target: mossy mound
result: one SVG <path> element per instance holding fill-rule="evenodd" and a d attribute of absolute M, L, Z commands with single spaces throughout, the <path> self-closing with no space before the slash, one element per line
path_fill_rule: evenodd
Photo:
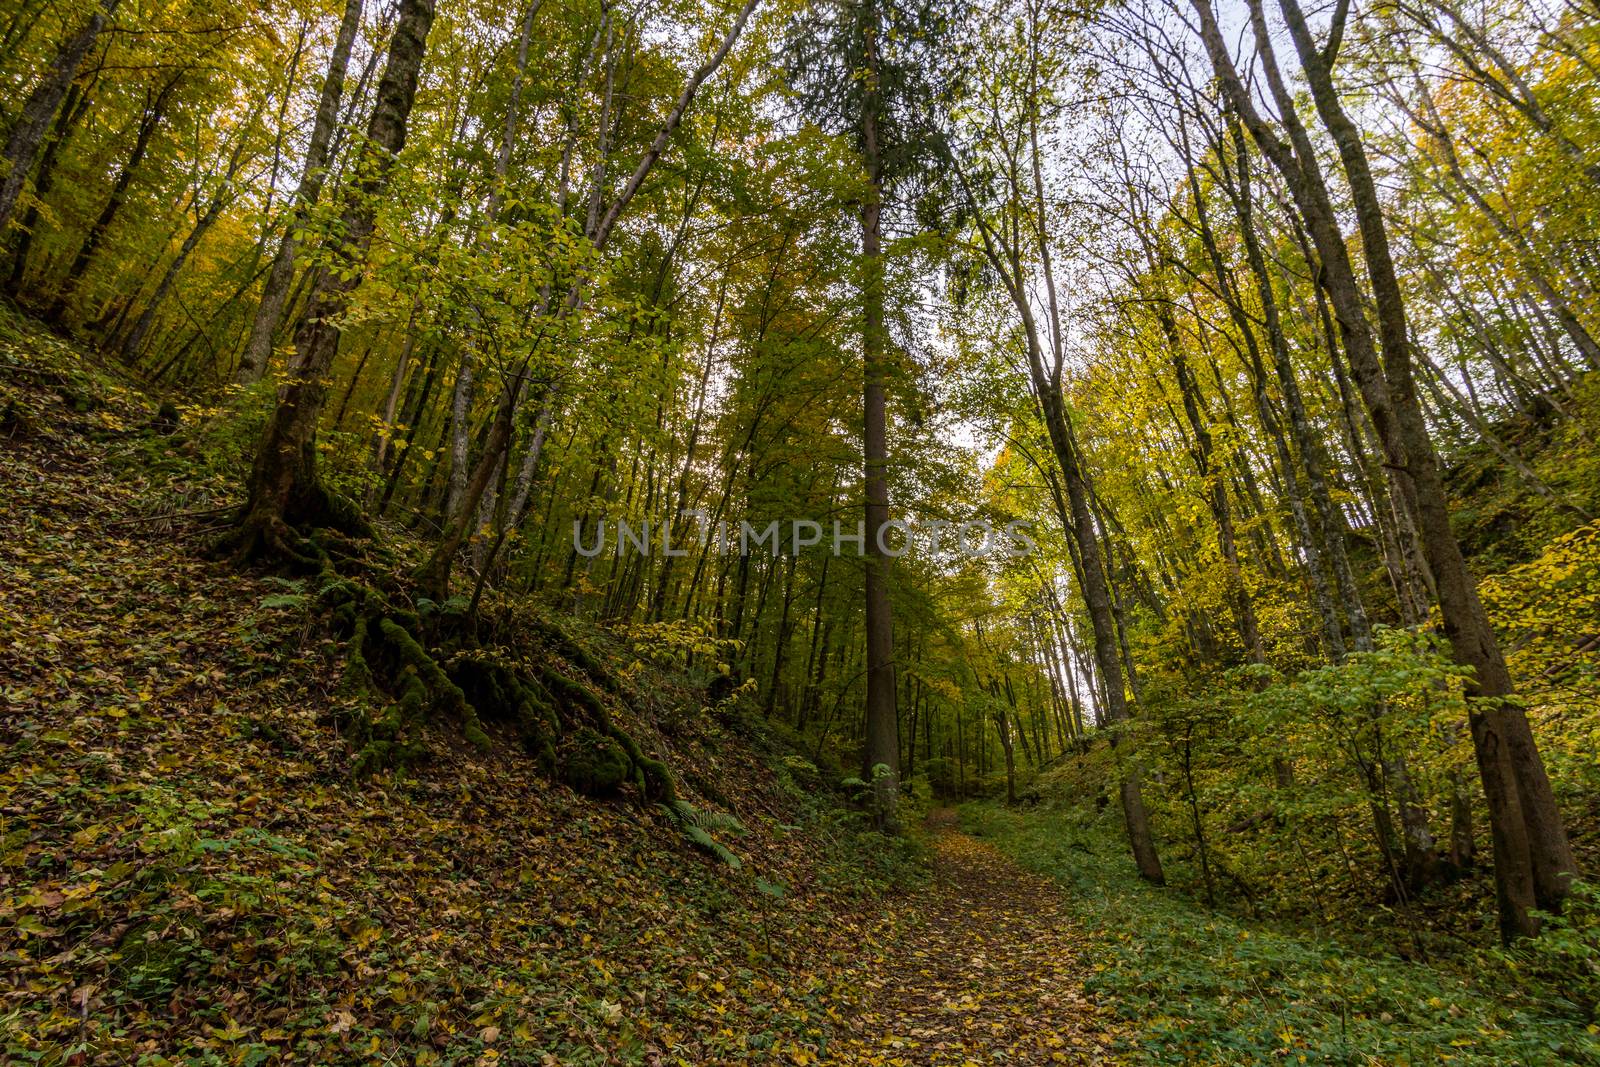
<path fill-rule="evenodd" d="M 614 738 L 585 727 L 565 736 L 558 752 L 559 773 L 562 781 L 578 792 L 591 797 L 607 797 L 615 794 L 630 777 L 633 763 L 622 745 Z"/>

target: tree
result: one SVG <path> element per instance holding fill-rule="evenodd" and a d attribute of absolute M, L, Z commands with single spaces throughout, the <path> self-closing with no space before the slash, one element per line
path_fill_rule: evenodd
<path fill-rule="evenodd" d="M 417 574 L 421 586 L 441 600 L 448 596 L 449 576 L 455 557 L 470 535 L 477 520 L 478 507 L 511 442 L 515 416 L 528 375 L 532 352 L 513 370 L 497 404 L 484 448 L 434 549 Z M 622 215 L 642 187 L 686 116 L 702 84 L 720 67 L 739 38 L 760 0 L 746 0 L 712 55 L 690 74 L 675 102 L 619 192 L 607 203 L 603 200 L 604 167 L 598 168 L 592 192 L 590 222 L 584 233 L 594 257 L 603 254 Z M 570 282 L 559 302 L 553 285 L 543 290 L 537 315 L 553 315 L 561 322 L 581 305 L 583 294 L 582 276 Z M 538 423 L 546 421 L 542 411 Z"/>
<path fill-rule="evenodd" d="M 234 531 L 223 543 L 241 559 L 269 552 L 303 559 L 293 527 L 301 525 L 361 526 L 359 518 L 331 495 L 318 475 L 316 435 L 327 390 L 326 377 L 336 355 L 341 335 L 341 319 L 362 282 L 366 255 L 389 174 L 404 144 L 435 9 L 433 0 L 402 0 L 356 169 L 334 232 L 326 239 L 307 307 L 296 330 L 290 374 L 261 438 L 247 487 L 248 497 Z"/>
<path fill-rule="evenodd" d="M 304 225 L 309 210 L 317 203 L 330 165 L 330 150 L 339 110 L 350 52 L 361 23 L 363 0 L 346 0 L 319 98 L 297 188 L 262 293 L 261 299 L 235 377 L 236 382 L 247 385 L 261 378 L 270 359 L 273 337 L 281 321 L 295 266 L 297 229 Z"/>
<path fill-rule="evenodd" d="M 1381 208 L 1360 137 L 1339 100 L 1329 73 L 1343 30 L 1342 15 L 1337 16 L 1326 48 L 1316 48 L 1294 0 L 1283 0 L 1282 8 L 1320 115 L 1334 141 L 1350 187 L 1376 303 L 1383 352 L 1381 361 L 1368 331 L 1360 292 L 1314 152 L 1278 70 L 1259 0 L 1251 0 L 1251 20 L 1264 70 L 1291 142 L 1284 143 L 1261 116 L 1235 68 L 1208 0 L 1192 0 L 1208 55 L 1229 101 L 1288 183 L 1316 243 L 1328 297 L 1334 305 L 1351 365 L 1408 512 L 1416 519 L 1439 596 L 1446 634 L 1458 661 L 1474 670 L 1470 718 L 1480 773 L 1491 814 L 1502 931 L 1507 939 L 1537 933 L 1536 906 L 1557 908 L 1576 872 L 1553 796 L 1523 711 L 1514 703 L 1512 683 L 1451 527 L 1439 466 L 1416 395 L 1404 303 L 1391 258 Z"/>
<path fill-rule="evenodd" d="M 1072 562 L 1091 621 L 1094 657 L 1103 686 L 1108 720 L 1116 729 L 1131 721 L 1114 599 L 1093 504 L 1094 488 L 1067 408 L 1063 388 L 1067 351 L 1050 233 L 1040 132 L 1050 93 L 1045 40 L 1051 28 L 1039 10 L 1027 4 L 1007 77 L 992 81 L 972 104 L 973 112 L 991 117 L 954 165 L 978 240 L 978 251 L 997 278 L 1020 324 L 1027 373 L 1065 494 L 1056 498 L 1058 518 L 1071 537 Z M 1142 878 L 1160 885 L 1165 879 L 1143 795 L 1142 775 L 1136 761 L 1124 773 L 1119 789 L 1130 847 Z M 1041 325 L 1035 313 L 1035 291 L 1041 294 L 1045 320 Z"/>
<path fill-rule="evenodd" d="M 932 2 L 900 4 L 883 0 L 832 0 L 812 6 L 790 29 L 786 58 L 789 76 L 799 93 L 802 114 L 829 132 L 847 137 L 862 161 L 863 180 L 856 207 L 860 238 L 859 283 L 863 395 L 862 419 L 866 669 L 866 744 L 863 763 L 874 784 L 874 819 L 886 833 L 898 828 L 899 758 L 890 560 L 885 537 L 889 517 L 887 384 L 891 367 L 890 334 L 885 305 L 887 280 L 884 247 L 884 211 L 914 195 L 933 165 L 930 119 L 939 91 L 934 80 L 941 36 L 945 33 L 944 12 Z"/>
<path fill-rule="evenodd" d="M 115 12 L 120 0 L 102 0 L 100 5 L 77 30 L 61 43 L 54 58 L 28 96 L 0 154 L 8 169 L 0 183 L 0 234 L 4 233 L 11 221 L 19 197 L 30 175 L 46 134 L 84 59 L 97 40 L 107 21 Z"/>

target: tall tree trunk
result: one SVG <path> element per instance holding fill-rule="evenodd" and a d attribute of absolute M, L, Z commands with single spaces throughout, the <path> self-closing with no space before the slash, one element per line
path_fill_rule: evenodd
<path fill-rule="evenodd" d="M 347 0 L 322 88 L 297 192 L 264 288 L 261 300 L 234 380 L 240 384 L 251 384 L 263 375 L 271 356 L 272 339 L 282 319 L 294 271 L 296 252 L 296 228 L 302 223 L 309 208 L 317 202 L 327 174 L 330 144 L 335 129 L 351 48 L 360 26 L 363 0 Z"/>
<path fill-rule="evenodd" d="M 867 670 L 866 689 L 866 763 L 873 776 L 874 820 L 879 829 L 890 833 L 898 829 L 899 753 L 891 606 L 888 591 L 889 561 L 882 542 L 889 516 L 886 392 L 887 340 L 884 318 L 884 267 L 881 248 L 882 165 L 880 160 L 877 15 L 873 8 L 865 30 L 865 90 L 862 105 L 862 144 L 870 187 L 860 210 L 862 265 L 864 420 L 864 504 L 866 543 L 864 572 Z"/>
<path fill-rule="evenodd" d="M 14 298 L 21 290 L 36 229 L 40 220 L 39 202 L 53 189 L 56 163 L 69 135 L 91 106 L 91 88 L 80 89 L 75 85 L 61 111 L 51 136 L 40 157 L 34 183 L 34 199 L 24 212 L 18 225 L 20 231 L 13 254 L 8 286 Z"/>
<path fill-rule="evenodd" d="M 1479 754 L 1480 769 L 1487 760 L 1500 764 L 1503 744 L 1523 823 L 1536 903 L 1545 910 L 1558 911 L 1579 875 L 1550 783 L 1524 711 L 1513 699 L 1515 687 L 1450 523 L 1448 503 L 1438 462 L 1417 395 L 1403 295 L 1392 263 L 1381 203 L 1359 132 L 1345 111 L 1331 77 L 1331 55 L 1316 48 L 1297 0 L 1278 0 L 1305 72 L 1317 111 L 1334 142 L 1349 184 L 1377 310 L 1383 355 L 1382 372 L 1394 410 L 1396 435 L 1389 460 L 1404 469 L 1414 486 L 1412 501 L 1424 550 L 1437 583 L 1444 629 L 1456 660 L 1474 671 L 1467 693 L 1476 700 L 1474 735 L 1485 739 Z M 1503 931 L 1509 936 L 1537 933 L 1538 919 L 1508 908 L 1510 901 L 1502 897 Z M 1498 779 L 1502 773 L 1497 765 L 1490 775 Z M 1510 914 L 1510 930 L 1503 921 Z"/>
<path fill-rule="evenodd" d="M 1390 367 L 1381 364 L 1367 326 L 1359 288 L 1316 157 L 1277 67 L 1259 0 L 1250 0 L 1251 21 L 1264 73 L 1293 146 L 1284 143 L 1260 116 L 1232 61 L 1209 0 L 1192 0 L 1208 56 L 1231 105 L 1284 178 L 1315 243 L 1322 266 L 1320 279 L 1337 316 L 1351 366 L 1396 481 L 1405 512 L 1416 517 L 1439 591 L 1446 633 L 1457 661 L 1473 667 L 1471 723 L 1481 779 L 1490 809 L 1502 934 L 1509 939 L 1538 932 L 1534 909 L 1547 899 L 1558 904 L 1572 870 L 1571 857 L 1548 784 L 1521 711 L 1507 704 L 1511 682 L 1450 527 L 1442 483 L 1411 379 L 1403 309 L 1388 253 L 1379 204 L 1360 142 L 1331 91 L 1323 54 L 1315 50 L 1291 0 L 1285 7 L 1316 100 L 1351 180 Z M 1525 812 L 1525 797 L 1534 802 L 1535 812 Z"/>
<path fill-rule="evenodd" d="M 238 527 L 223 544 L 244 559 L 266 550 L 298 556 L 289 527 L 297 524 L 350 525 L 349 518 L 320 483 L 316 463 L 316 433 L 327 390 L 327 377 L 339 345 L 342 317 L 362 281 L 366 255 L 374 230 L 377 207 L 397 155 L 403 149 L 429 33 L 435 13 L 434 0 L 402 0 L 367 131 L 359 179 L 346 200 L 335 236 L 329 238 L 333 263 L 318 271 L 306 312 L 296 329 L 291 378 L 279 391 L 279 400 L 259 444 L 248 488 L 248 500 Z"/>
<path fill-rule="evenodd" d="M 449 580 L 456 556 L 470 533 L 478 503 L 500 458 L 499 453 L 510 445 L 515 410 L 521 399 L 525 378 L 525 366 L 516 368 L 502 394 L 488 436 L 455 514 L 450 515 L 431 555 L 418 570 L 415 578 L 427 594 L 442 602 L 448 596 Z M 602 213 L 595 202 L 594 225 L 588 230 L 595 253 L 603 254 L 617 222 L 645 182 L 686 115 L 704 81 L 719 68 L 738 39 L 760 0 L 746 0 L 714 54 L 691 74 L 674 105 L 617 196 Z M 563 319 L 577 309 L 582 299 L 581 283 L 575 283 L 569 290 L 559 313 Z"/>
<path fill-rule="evenodd" d="M 0 184 L 0 235 L 4 234 L 12 219 L 17 202 L 32 170 L 44 138 L 85 57 L 118 5 L 119 0 L 104 0 L 102 6 L 69 38 L 61 44 L 53 61 L 25 101 L 0 156 L 7 166 L 7 172 Z"/>
<path fill-rule="evenodd" d="M 171 96 L 183 74 L 180 70 L 171 77 L 153 99 L 148 99 L 129 156 L 120 170 L 105 204 L 78 249 L 46 315 L 49 319 L 60 320 L 66 309 L 67 302 L 95 256 L 107 232 L 123 206 L 129 186 L 147 154 L 150 142 L 164 115 Z"/>
<path fill-rule="evenodd" d="M 232 185 L 243 157 L 245 141 L 242 136 L 230 156 L 227 169 L 205 212 L 196 221 L 132 329 L 119 347 L 123 363 L 131 364 L 136 360 L 154 322 L 154 317 L 169 294 L 185 264 L 201 240 L 219 218 L 223 209 L 234 200 Z"/>
<path fill-rule="evenodd" d="M 1345 653 L 1344 634 L 1332 591 L 1337 586 L 1345 588 L 1352 630 L 1365 629 L 1364 614 L 1345 553 L 1343 515 L 1332 506 L 1320 444 L 1311 430 L 1291 364 L 1276 297 L 1255 227 L 1249 152 L 1235 116 L 1228 110 L 1224 116 L 1236 164 L 1231 175 L 1223 168 L 1223 185 L 1238 215 L 1238 227 L 1261 310 L 1261 321 L 1288 417 L 1289 429 L 1306 473 L 1304 490 L 1292 451 L 1270 397 L 1268 379 L 1256 333 L 1233 281 L 1227 278 L 1222 255 L 1202 209 L 1197 177 L 1191 169 L 1190 186 L 1195 196 L 1201 236 L 1227 299 L 1230 317 L 1244 341 L 1255 409 L 1264 432 L 1272 439 L 1322 626 L 1322 646 L 1328 657 L 1336 663 Z M 1225 158 L 1226 145 L 1214 143 L 1218 158 Z M 1311 497 L 1312 509 L 1306 507 L 1305 495 Z"/>
<path fill-rule="evenodd" d="M 1036 132 L 1037 102 L 1029 111 L 1033 163 L 1031 196 L 1025 191 L 1021 174 L 1011 174 L 1011 196 L 1020 203 L 1029 203 L 1035 215 L 1030 236 L 1042 268 L 1042 290 L 1049 317 L 1054 370 L 1045 368 L 1043 340 L 1033 308 L 1034 295 L 1025 275 L 1020 238 L 995 232 L 978 212 L 975 216 L 986 258 L 1001 278 L 1023 326 L 1026 353 L 1034 395 L 1062 476 L 1067 502 L 1061 518 L 1066 527 L 1094 637 L 1094 660 L 1103 683 L 1105 715 L 1115 730 L 1130 720 L 1119 646 L 1119 633 L 1090 499 L 1091 489 L 1063 402 L 1059 373 L 1064 355 L 1052 259 L 1046 237 L 1042 167 Z M 1142 878 L 1164 885 L 1164 875 L 1143 798 L 1140 767 L 1135 759 L 1124 771 L 1120 793 L 1130 847 Z M 955 174 L 968 201 L 976 204 L 966 173 L 958 166 Z"/>

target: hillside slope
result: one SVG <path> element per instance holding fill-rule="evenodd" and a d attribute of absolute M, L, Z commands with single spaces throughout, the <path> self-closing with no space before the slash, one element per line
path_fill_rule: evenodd
<path fill-rule="evenodd" d="M 812 802 L 793 779 L 817 773 L 732 711 L 715 715 L 669 678 L 646 672 L 632 683 L 658 718 L 627 727 L 677 773 L 681 789 L 740 865 L 695 848 L 665 812 L 630 790 L 593 801 L 550 779 L 501 726 L 481 752 L 447 719 L 423 731 L 424 757 L 402 770 L 353 777 L 360 746 L 341 728 L 355 712 L 338 682 L 342 650 L 298 585 L 271 575 L 244 575 L 204 557 L 225 498 L 157 403 L 76 352 L 11 323 L 0 358 L 0 736 L 0 1060 L 43 1063 L 486 1062 L 542 1063 L 812 1061 L 849 1034 L 858 974 L 895 926 L 885 889 L 918 876 L 901 849 L 858 831 L 855 816 L 831 801 Z"/>

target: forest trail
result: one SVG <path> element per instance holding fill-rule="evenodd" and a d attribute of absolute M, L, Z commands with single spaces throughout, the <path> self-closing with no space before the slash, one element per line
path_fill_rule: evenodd
<path fill-rule="evenodd" d="M 877 1036 L 859 1041 L 853 1050 L 862 1058 L 841 1057 L 841 1062 L 904 1064 L 1085 1064 L 1110 1062 L 1111 1022 L 1107 1012 L 1084 995 L 1081 982 L 1088 967 L 1085 932 L 1066 906 L 1060 887 L 1023 869 L 992 846 L 960 831 L 953 809 L 936 809 L 927 820 L 933 863 L 933 878 L 905 908 L 919 918 L 866 981 L 871 986 L 859 1031 Z"/>
<path fill-rule="evenodd" d="M 33 1021 L 0 1037 L 0 1057 L 86 1045 L 103 1057 L 132 1056 L 133 1046 L 196 1053 L 210 1005 L 226 1003 L 228 1043 L 268 1054 L 300 1046 L 317 1062 L 360 1062 L 404 1050 L 408 1060 L 464 1048 L 460 1062 L 503 1049 L 504 1062 L 752 1062 L 751 1035 L 775 1034 L 754 1062 L 912 1065 L 1095 1063 L 1110 1039 L 1081 990 L 1083 939 L 1056 888 L 957 828 L 953 810 L 930 817 L 933 875 L 898 898 L 855 897 L 809 883 L 820 865 L 856 880 L 851 859 L 812 856 L 808 837 L 740 837 L 740 847 L 794 895 L 738 897 L 735 876 L 639 825 L 636 815 L 549 786 L 533 763 L 512 750 L 487 757 L 442 745 L 413 780 L 348 787 L 348 748 L 330 730 L 322 651 L 294 582 L 233 572 L 203 558 L 215 504 L 198 483 L 160 481 L 161 446 L 144 435 L 150 402 L 126 389 L 80 414 L 45 392 L 16 393 L 24 432 L 7 439 L 0 502 L 0 792 L 13 863 L 0 878 L 0 924 L 18 913 L 32 952 L 0 986 L 0 1007 Z M 270 907 L 232 903 L 223 917 L 198 902 L 312 881 L 319 893 L 272 892 Z M 120 968 L 104 987 L 82 985 L 78 960 L 116 955 Z M 122 945 L 129 929 L 163 931 L 172 952 L 136 955 Z M 272 983 L 315 967 L 313 993 L 290 1006 Z M 376 988 L 364 962 L 378 952 L 399 962 Z M 760 971 L 750 966 L 757 928 L 768 954 Z M 421 976 L 449 972 L 449 988 Z"/>

